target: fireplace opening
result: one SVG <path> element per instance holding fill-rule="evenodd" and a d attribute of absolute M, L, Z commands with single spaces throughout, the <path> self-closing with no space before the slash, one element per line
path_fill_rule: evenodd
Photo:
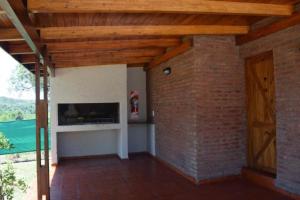
<path fill-rule="evenodd" d="M 75 125 L 96 124 L 108 124 L 119 123 L 119 103 L 78 103 L 74 104 L 58 104 L 58 125 Z"/>

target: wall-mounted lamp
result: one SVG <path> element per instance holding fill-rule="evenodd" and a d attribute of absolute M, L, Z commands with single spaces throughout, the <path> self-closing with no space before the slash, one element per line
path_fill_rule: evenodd
<path fill-rule="evenodd" d="M 168 67 L 163 69 L 163 73 L 166 75 L 170 75 L 171 73 L 171 69 L 172 68 Z"/>

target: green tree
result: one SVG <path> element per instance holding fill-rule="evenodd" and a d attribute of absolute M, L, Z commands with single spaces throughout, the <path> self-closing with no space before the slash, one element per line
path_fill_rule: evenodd
<path fill-rule="evenodd" d="M 23 66 L 22 65 L 18 65 L 14 70 L 9 80 L 10 85 L 12 90 L 19 92 L 23 92 L 33 90 L 35 86 L 35 79 L 34 75 Z"/>
<path fill-rule="evenodd" d="M 16 120 L 23 120 L 24 118 L 24 117 L 23 113 L 19 111 L 15 119 Z"/>
<path fill-rule="evenodd" d="M 13 146 L 9 141 L 4 135 L 4 134 L 0 132 L 0 149 L 10 149 L 14 148 Z"/>
<path fill-rule="evenodd" d="M 28 70 L 22 65 L 18 65 L 20 66 L 16 66 L 16 67 L 11 75 L 11 76 L 9 79 L 9 84 L 11 89 L 16 92 L 27 92 L 35 89 L 35 77 L 33 73 L 32 73 Z M 41 76 L 40 81 L 40 91 L 43 92 L 43 79 Z M 48 91 L 50 86 L 50 85 L 48 80 Z"/>
<path fill-rule="evenodd" d="M 12 163 L 6 163 L 6 164 L 0 167 L 0 200 L 12 200 L 14 195 L 15 189 L 18 189 L 24 192 L 26 191 L 28 187 L 23 179 L 18 179 L 16 176 L 15 171 L 12 165 Z M 12 143 L 11 145 L 9 141 L 1 132 L 0 134 L 0 149 L 8 149 L 13 148 Z"/>

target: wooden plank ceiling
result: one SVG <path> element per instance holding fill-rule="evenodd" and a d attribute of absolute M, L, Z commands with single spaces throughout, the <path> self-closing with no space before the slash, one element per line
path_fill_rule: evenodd
<path fill-rule="evenodd" d="M 7 0 L 19 17 L 26 29 L 31 31 L 30 35 L 38 34 L 38 38 L 32 38 L 52 66 L 57 68 L 85 66 L 107 64 L 128 64 L 128 66 L 147 66 L 151 68 L 189 49 L 192 43 L 188 41 L 191 35 L 237 35 L 237 44 L 243 44 L 287 27 L 300 23 L 299 12 L 294 9 L 300 0 L 175 0 L 120 0 L 15 0 Z M 17 60 L 29 69 L 34 70 L 33 66 L 37 59 L 32 50 L 9 18 L 4 10 L 0 8 L 0 45 Z M 254 25 L 270 18 L 269 22 L 260 27 Z"/>

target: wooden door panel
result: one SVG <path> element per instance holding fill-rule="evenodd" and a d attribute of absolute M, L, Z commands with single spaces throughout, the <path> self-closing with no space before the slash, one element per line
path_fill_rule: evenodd
<path fill-rule="evenodd" d="M 272 51 L 246 59 L 246 77 L 247 95 L 248 117 L 248 162 L 249 166 L 256 169 L 274 173 L 276 172 L 276 147 L 275 102 L 275 94 L 274 73 L 273 58 Z"/>

